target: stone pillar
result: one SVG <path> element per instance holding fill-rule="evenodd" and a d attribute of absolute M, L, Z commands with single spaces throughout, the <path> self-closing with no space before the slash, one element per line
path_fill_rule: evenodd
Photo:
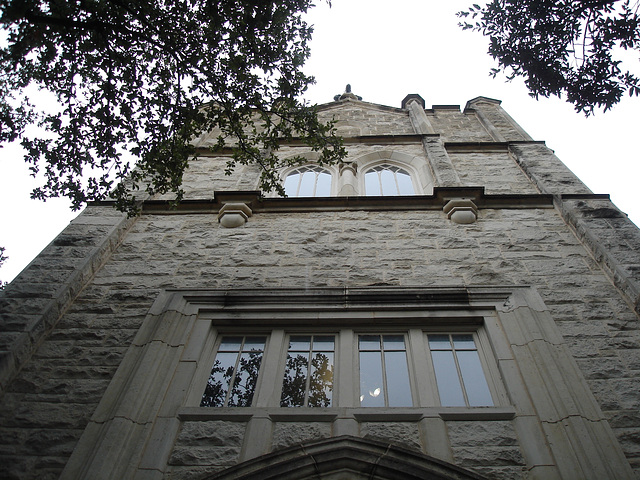
<path fill-rule="evenodd" d="M 436 186 L 445 187 L 460 186 L 461 182 L 457 173 L 444 147 L 444 145 L 440 137 L 433 128 L 424 110 L 425 104 L 423 98 L 416 94 L 409 94 L 402 102 L 402 108 L 408 110 L 411 121 L 417 134 L 423 135 L 422 140 L 424 149 L 434 177 Z"/>
<path fill-rule="evenodd" d="M 485 97 L 477 97 L 467 102 L 465 109 L 473 109 L 479 121 L 496 142 L 527 141 L 534 141 L 527 133 L 501 106 L 501 101 Z"/>
<path fill-rule="evenodd" d="M 423 135 L 422 141 L 424 149 L 426 153 L 428 161 L 434 176 L 436 186 L 443 187 L 454 187 L 461 186 L 461 181 L 447 153 L 440 136 L 436 135 Z"/>
<path fill-rule="evenodd" d="M 355 162 L 345 162 L 339 165 L 338 196 L 353 196 L 358 195 L 358 191 L 356 179 L 357 165 Z"/>
<path fill-rule="evenodd" d="M 410 94 L 402 101 L 402 108 L 409 110 L 409 116 L 416 133 L 421 134 L 434 134 L 436 133 L 431 124 L 424 110 L 425 104 L 423 99 L 418 94 Z"/>

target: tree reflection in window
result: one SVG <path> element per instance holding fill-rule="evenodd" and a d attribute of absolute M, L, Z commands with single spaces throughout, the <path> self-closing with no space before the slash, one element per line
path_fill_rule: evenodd
<path fill-rule="evenodd" d="M 236 407 L 251 406 L 255 390 L 263 354 L 266 337 L 223 337 L 214 362 L 208 382 L 201 400 L 200 407 Z"/>
<path fill-rule="evenodd" d="M 289 197 L 322 197 L 331 195 L 331 174 L 321 167 L 312 165 L 300 167 L 288 174 L 284 184 L 285 192 Z"/>
<path fill-rule="evenodd" d="M 365 191 L 367 196 L 383 196 L 412 195 L 415 193 L 410 175 L 404 170 L 393 165 L 383 164 L 375 167 L 367 171 L 365 175 Z"/>
<path fill-rule="evenodd" d="M 314 407 L 330 407 L 332 402 L 334 364 L 334 336 L 290 336 L 289 346 L 285 370 L 281 400 L 281 407 L 303 406 Z"/>

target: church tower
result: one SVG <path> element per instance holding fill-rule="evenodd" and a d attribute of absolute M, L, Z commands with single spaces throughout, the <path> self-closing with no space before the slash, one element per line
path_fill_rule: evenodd
<path fill-rule="evenodd" d="M 318 109 L 321 119 L 334 119 L 349 155 L 341 165 L 319 166 L 316 154 L 295 141 L 280 148 L 282 158 L 300 155 L 309 162 L 280 171 L 287 199 L 256 191 L 260 171 L 254 166 L 239 166 L 232 176 L 223 175 L 231 151 L 211 152 L 215 131 L 194 140 L 199 153 L 184 176 L 185 199 L 175 210 L 168 197 L 149 198 L 136 218 L 123 217 L 107 202 L 91 204 L 0 294 L 0 477 L 11 479 L 510 479 L 634 479 L 640 474 L 640 231 L 604 195 L 592 193 L 541 141 L 535 141 L 504 111 L 500 101 L 479 96 L 460 106 L 426 104 L 420 95 L 410 93 L 397 108 L 366 102 L 348 89 Z"/>

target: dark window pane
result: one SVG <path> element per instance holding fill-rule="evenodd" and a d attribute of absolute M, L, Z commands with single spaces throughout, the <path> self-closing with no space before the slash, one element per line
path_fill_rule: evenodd
<path fill-rule="evenodd" d="M 373 350 L 380 351 L 380 335 L 359 335 L 359 350 Z"/>
<path fill-rule="evenodd" d="M 247 352 L 248 351 L 263 351 L 266 340 L 266 337 L 247 337 L 244 344 L 243 351 Z"/>
<path fill-rule="evenodd" d="M 480 361 L 477 351 L 458 351 L 457 356 L 460 369 L 469 404 L 471 406 L 492 406 L 493 402 Z"/>
<path fill-rule="evenodd" d="M 235 379 L 228 403 L 228 406 L 251 406 L 253 396 L 257 382 L 259 370 L 262 358 L 262 352 L 247 352 L 241 354 L 236 373 Z"/>
<path fill-rule="evenodd" d="M 334 336 L 314 336 L 313 343 L 313 351 L 334 351 Z"/>
<path fill-rule="evenodd" d="M 239 352 L 241 347 L 242 341 L 242 337 L 223 337 L 220 346 L 218 350 L 221 351 L 232 351 Z"/>
<path fill-rule="evenodd" d="M 360 402 L 362 407 L 373 407 L 384 406 L 384 396 L 382 376 L 381 352 L 360 352 Z"/>
<path fill-rule="evenodd" d="M 330 407 L 332 402 L 333 374 L 333 353 L 329 352 L 323 352 L 321 353 L 315 353 L 311 361 L 311 370 L 308 405 L 310 407 Z"/>
<path fill-rule="evenodd" d="M 285 369 L 281 399 L 281 407 L 304 406 L 305 393 L 308 368 L 308 353 L 291 353 L 287 355 L 287 360 Z"/>
<path fill-rule="evenodd" d="M 311 336 L 291 336 L 289 344 L 289 351 L 303 351 L 308 352 L 310 348 Z"/>
<path fill-rule="evenodd" d="M 431 352 L 435 370 L 437 384 L 442 406 L 465 406 L 464 398 L 460 384 L 452 351 L 433 351 Z"/>
<path fill-rule="evenodd" d="M 394 407 L 409 406 L 413 405 L 409 380 L 406 353 L 405 351 L 385 351 L 385 361 L 389 406 Z M 385 346 L 386 344 L 386 337 L 385 338 Z"/>
<path fill-rule="evenodd" d="M 452 336 L 453 342 L 455 350 L 474 350 L 476 349 L 472 334 L 456 334 Z"/>
<path fill-rule="evenodd" d="M 443 334 L 433 334 L 428 336 L 430 350 L 451 350 L 451 346 L 449 338 L 449 335 Z"/>
<path fill-rule="evenodd" d="M 207 383 L 200 405 L 202 407 L 220 407 L 224 406 L 230 380 L 233 374 L 237 353 L 218 353 L 211 371 L 210 377 Z"/>
<path fill-rule="evenodd" d="M 403 335 L 384 335 L 383 337 L 384 351 L 396 350 L 403 351 L 405 350 L 404 337 Z"/>

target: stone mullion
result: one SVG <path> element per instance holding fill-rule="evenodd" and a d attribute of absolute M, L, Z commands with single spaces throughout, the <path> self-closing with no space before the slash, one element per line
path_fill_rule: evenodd
<path fill-rule="evenodd" d="M 261 374 L 256 389 L 254 405 L 258 407 L 276 407 L 280 406 L 282 380 L 283 372 L 283 366 L 286 361 L 287 349 L 287 345 L 285 332 L 281 329 L 277 329 L 272 331 L 269 337 L 268 345 L 263 358 L 263 363 L 260 372 Z"/>
<path fill-rule="evenodd" d="M 354 332 L 350 329 L 341 329 L 339 336 L 336 374 L 337 378 L 334 377 L 334 383 L 337 387 L 337 397 L 335 407 L 342 407 L 341 412 L 333 424 L 333 436 L 350 435 L 358 435 L 358 424 L 352 414 L 345 414 L 347 408 L 359 406 L 356 389 L 358 388 L 358 374 L 355 370 L 354 358 L 357 350 L 357 346 Z"/>

